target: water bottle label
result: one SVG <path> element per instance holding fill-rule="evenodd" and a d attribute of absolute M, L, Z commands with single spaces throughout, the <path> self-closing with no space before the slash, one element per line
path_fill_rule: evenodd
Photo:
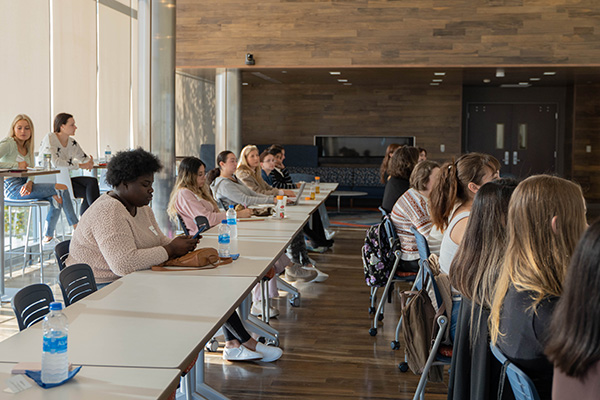
<path fill-rule="evenodd" d="M 218 237 L 218 243 L 221 244 L 229 244 L 230 242 L 230 235 L 228 234 L 220 234 Z"/>
<path fill-rule="evenodd" d="M 67 352 L 67 335 L 59 337 L 53 337 L 43 336 L 43 352 L 51 353 L 52 354 L 63 353 Z"/>
<path fill-rule="evenodd" d="M 228 218 L 227 221 L 227 225 L 237 225 L 237 222 L 236 218 Z"/>

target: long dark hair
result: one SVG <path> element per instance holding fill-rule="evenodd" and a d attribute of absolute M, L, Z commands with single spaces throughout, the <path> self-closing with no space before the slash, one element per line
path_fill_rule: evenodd
<path fill-rule="evenodd" d="M 417 148 L 412 146 L 403 146 L 394 151 L 388 165 L 388 172 L 390 176 L 409 180 L 412 172 L 418 162 L 419 152 Z"/>
<path fill-rule="evenodd" d="M 221 162 L 225 163 L 228 155 L 233 153 L 232 151 L 226 150 L 219 153 L 216 160 L 216 168 L 213 169 L 208 172 L 206 177 L 207 181 L 208 186 L 209 185 L 218 177 L 219 177 L 221 171 L 220 168 L 220 164 Z"/>
<path fill-rule="evenodd" d="M 388 175 L 389 175 L 388 171 L 388 167 L 391 157 L 396 150 L 403 145 L 396 143 L 392 143 L 387 146 L 384 158 L 380 167 L 380 179 L 381 183 L 385 184 L 387 180 Z"/>
<path fill-rule="evenodd" d="M 553 314 L 550 330 L 551 334 L 546 349 L 546 353 L 550 361 L 564 373 L 575 378 L 584 379 L 589 368 L 600 360 L 600 221 L 597 221 L 588 228 L 577 246 L 571 261 L 564 284 L 563 293 Z"/>
<path fill-rule="evenodd" d="M 518 183 L 515 179 L 499 179 L 483 185 L 476 194 L 474 200 L 465 234 L 450 267 L 450 280 L 452 285 L 466 298 L 472 301 L 471 318 L 471 337 L 477 337 L 484 307 L 490 310 L 493 298 L 493 293 L 502 264 L 507 243 L 506 236 L 506 229 L 509 201 Z M 478 315 L 478 321 L 474 323 L 474 315 Z"/>

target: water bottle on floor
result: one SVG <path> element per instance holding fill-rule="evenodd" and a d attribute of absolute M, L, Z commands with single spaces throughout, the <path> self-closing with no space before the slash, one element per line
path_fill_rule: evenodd
<path fill-rule="evenodd" d="M 230 231 L 230 255 L 233 260 L 236 260 L 239 256 L 238 246 L 237 239 L 237 214 L 235 210 L 233 205 L 230 205 L 226 213 L 227 223 L 229 227 Z"/>
<path fill-rule="evenodd" d="M 230 230 L 227 224 L 227 220 L 223 220 L 219 227 L 218 242 L 218 249 L 219 257 L 224 258 L 230 258 Z"/>
<path fill-rule="evenodd" d="M 59 302 L 52 302 L 49 307 L 50 311 L 44 319 L 42 324 L 43 334 L 43 346 L 41 376 L 42 382 L 47 383 L 59 383 L 67 379 L 68 375 L 68 356 L 67 352 L 68 322 L 67 317 L 62 313 L 63 305 Z"/>

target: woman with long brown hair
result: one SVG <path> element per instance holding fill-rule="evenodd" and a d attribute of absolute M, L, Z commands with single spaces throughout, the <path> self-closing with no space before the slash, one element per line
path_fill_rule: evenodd
<path fill-rule="evenodd" d="M 385 155 L 381 165 L 380 166 L 380 180 L 382 184 L 386 184 L 388 177 L 389 179 L 389 174 L 388 169 L 389 163 L 394 152 L 399 148 L 403 146 L 403 145 L 395 143 L 390 143 L 387 147 L 385 151 Z"/>
<path fill-rule="evenodd" d="M 413 170 L 418 161 L 419 153 L 417 147 L 407 146 L 399 147 L 392 155 L 388 167 L 388 172 L 390 176 L 385 185 L 381 208 L 390 214 L 396 202 L 410 187 L 410 177 Z"/>
<path fill-rule="evenodd" d="M 581 189 L 577 184 L 555 176 L 537 175 L 529 178 L 520 183 L 510 200 L 507 227 L 508 243 L 504 261 L 496 286 L 489 321 L 491 342 L 497 345 L 510 361 L 514 363 L 532 379 L 541 399 L 549 399 L 551 394 L 553 367 L 544 354 L 544 347 L 549 337 L 550 319 L 558 298 L 562 295 L 563 282 L 572 255 L 579 239 L 586 228 L 585 205 Z"/>

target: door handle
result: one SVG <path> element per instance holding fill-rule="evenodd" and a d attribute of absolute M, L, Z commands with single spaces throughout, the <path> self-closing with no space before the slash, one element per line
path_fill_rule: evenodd
<path fill-rule="evenodd" d="M 513 165 L 516 165 L 522 160 L 518 159 L 518 153 L 519 152 L 515 151 L 513 153 Z"/>
<path fill-rule="evenodd" d="M 510 161 L 510 155 L 509 151 L 505 151 L 504 154 L 504 159 L 503 157 L 502 161 L 505 165 L 509 165 Z"/>

